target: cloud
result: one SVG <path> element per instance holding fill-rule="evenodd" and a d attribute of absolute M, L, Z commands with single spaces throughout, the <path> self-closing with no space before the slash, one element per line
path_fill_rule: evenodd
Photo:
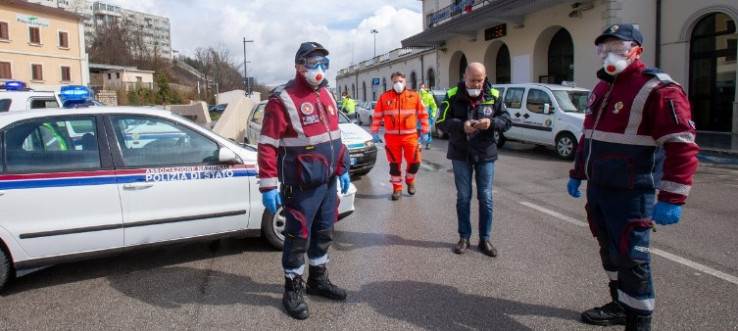
<path fill-rule="evenodd" d="M 281 84 L 294 77 L 294 54 L 302 41 L 318 41 L 330 51 L 331 67 L 326 75 L 332 85 L 338 70 L 372 58 L 374 53 L 374 36 L 370 31 L 377 28 L 376 53 L 380 55 L 401 47 L 401 40 L 409 37 L 422 31 L 421 1 L 413 0 L 388 0 L 376 1 L 368 0 L 346 1 L 341 0 L 319 1 L 263 0 L 250 1 L 230 0 L 205 1 L 145 0 L 134 1 L 108 0 L 124 8 L 170 18 L 172 48 L 187 56 L 193 56 L 197 47 L 227 49 L 233 61 L 243 71 L 243 57 L 244 38 L 255 42 L 246 44 L 246 51 L 248 75 L 254 77 L 261 83 L 269 85 Z"/>

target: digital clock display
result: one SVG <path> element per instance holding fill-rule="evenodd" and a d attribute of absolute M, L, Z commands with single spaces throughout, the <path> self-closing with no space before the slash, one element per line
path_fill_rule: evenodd
<path fill-rule="evenodd" d="M 485 30 L 485 40 L 490 40 L 500 38 L 506 35 L 506 24 L 502 24 L 486 29 Z"/>

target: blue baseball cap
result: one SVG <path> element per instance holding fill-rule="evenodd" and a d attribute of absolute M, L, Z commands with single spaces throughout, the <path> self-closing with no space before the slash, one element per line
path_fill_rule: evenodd
<path fill-rule="evenodd" d="M 296 64 L 300 58 L 302 58 L 311 53 L 318 51 L 322 52 L 324 56 L 329 54 L 328 50 L 326 49 L 320 44 L 316 42 L 303 42 L 300 46 L 296 53 L 295 58 Z"/>
<path fill-rule="evenodd" d="M 642 34 L 634 24 L 614 24 L 605 29 L 602 34 L 595 39 L 594 44 L 597 45 L 601 43 L 606 39 L 611 37 L 616 38 L 627 41 L 633 41 L 642 47 L 643 38 Z"/>

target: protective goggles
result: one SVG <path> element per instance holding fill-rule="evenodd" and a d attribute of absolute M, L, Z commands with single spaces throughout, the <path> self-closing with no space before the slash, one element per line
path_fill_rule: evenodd
<path fill-rule="evenodd" d="M 321 55 L 312 56 L 300 59 L 298 63 L 304 66 L 309 69 L 317 69 L 320 65 L 324 71 L 329 68 L 329 58 Z"/>
<path fill-rule="evenodd" d="M 603 60 L 607 57 L 608 53 L 612 53 L 618 55 L 626 57 L 633 51 L 634 42 L 630 41 L 618 40 L 610 40 L 595 46 L 595 51 L 597 56 Z"/>

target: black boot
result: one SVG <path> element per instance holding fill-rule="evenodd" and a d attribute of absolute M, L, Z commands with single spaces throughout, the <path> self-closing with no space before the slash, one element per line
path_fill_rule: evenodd
<path fill-rule="evenodd" d="M 293 280 L 285 276 L 285 290 L 282 301 L 285 308 L 291 317 L 298 319 L 305 319 L 309 317 L 308 307 L 303 296 L 303 292 L 305 289 L 305 284 L 303 280 L 300 276 L 296 276 Z"/>
<path fill-rule="evenodd" d="M 603 326 L 618 325 L 625 325 L 626 321 L 626 316 L 625 311 L 617 301 L 617 292 L 618 290 L 617 281 L 610 281 L 609 285 L 611 297 L 613 301 L 601 307 L 598 307 L 585 311 L 581 314 L 581 318 L 584 323 Z"/>
<path fill-rule="evenodd" d="M 309 268 L 309 275 L 307 283 L 307 293 L 313 295 L 319 295 L 332 300 L 345 300 L 348 294 L 342 289 L 332 284 L 328 278 L 327 268 L 323 265 L 319 266 L 311 266 Z"/>
<path fill-rule="evenodd" d="M 625 331 L 651 331 L 651 321 L 652 317 L 650 315 L 648 316 L 638 315 L 629 311 L 626 314 L 627 318 L 626 319 L 626 324 Z"/>

